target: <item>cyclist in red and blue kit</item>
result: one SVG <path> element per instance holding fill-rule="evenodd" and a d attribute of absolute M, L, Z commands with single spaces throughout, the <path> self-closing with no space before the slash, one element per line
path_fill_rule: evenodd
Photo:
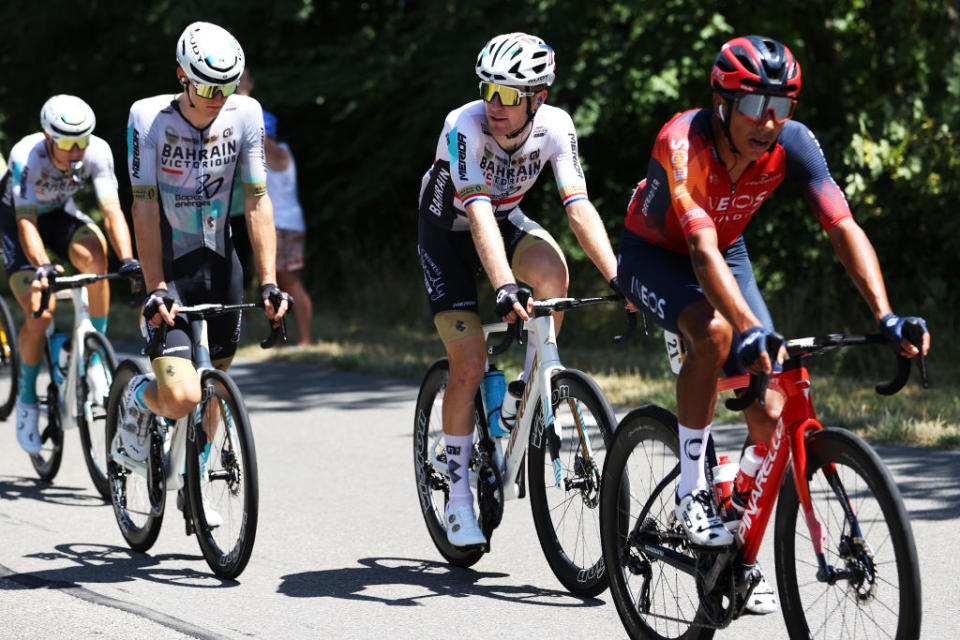
<path fill-rule="evenodd" d="M 657 135 L 646 176 L 632 196 L 620 245 L 618 278 L 626 296 L 664 328 L 682 335 L 687 351 L 677 384 L 681 471 L 675 515 L 692 543 L 707 546 L 731 545 L 733 538 L 715 512 L 708 492 L 702 455 L 709 435 L 719 373 L 769 372 L 782 354 L 768 354 L 765 339 L 773 330 L 773 322 L 757 286 L 742 233 L 761 205 L 785 179 L 797 184 L 826 232 L 840 260 L 886 335 L 900 343 L 903 355 L 914 356 L 919 350 L 901 335 L 905 319 L 892 313 L 876 254 L 831 175 L 815 135 L 793 117 L 801 84 L 800 66 L 789 49 L 779 42 L 759 36 L 738 37 L 724 44 L 711 70 L 712 109 L 693 109 L 675 115 Z M 768 391 L 764 407 L 756 403 L 744 411 L 752 442 L 769 442 L 784 402 L 777 392 Z M 776 609 L 776 597 L 765 579 L 755 590 L 747 606 L 748 613 L 770 613 Z M 924 326 L 922 350 L 927 353 L 930 338 Z"/>

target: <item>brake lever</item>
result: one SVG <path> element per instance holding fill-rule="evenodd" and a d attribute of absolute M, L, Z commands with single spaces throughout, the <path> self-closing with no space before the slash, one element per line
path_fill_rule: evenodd
<path fill-rule="evenodd" d="M 614 336 L 613 341 L 616 344 L 622 344 L 626 342 L 631 338 L 635 331 L 637 326 L 637 314 L 641 312 L 633 312 L 627 311 L 627 324 L 626 329 L 623 334 Z M 643 318 L 644 322 L 644 330 L 646 333 L 646 319 L 644 314 Z"/>
<path fill-rule="evenodd" d="M 755 399 L 760 406 L 765 406 L 765 395 L 771 375 L 767 373 L 750 375 L 750 382 L 747 392 L 736 398 L 727 399 L 724 404 L 727 409 L 733 411 L 741 411 L 750 406 Z M 773 332 L 768 335 L 766 340 L 767 352 L 772 358 L 775 364 L 779 351 L 785 340 L 783 336 L 777 332 Z"/>

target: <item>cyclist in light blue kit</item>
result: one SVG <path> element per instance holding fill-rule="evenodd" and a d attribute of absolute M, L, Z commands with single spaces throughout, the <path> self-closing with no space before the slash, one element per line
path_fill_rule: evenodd
<path fill-rule="evenodd" d="M 289 297 L 277 288 L 275 274 L 275 239 L 272 205 L 267 193 L 263 146 L 263 119 L 260 104 L 252 98 L 235 94 L 244 66 L 243 51 L 234 37 L 219 26 L 199 21 L 188 26 L 177 43 L 176 55 L 181 92 L 144 99 L 132 104 L 128 124 L 128 167 L 133 190 L 133 220 L 148 294 L 142 311 L 150 332 L 165 321 L 170 327 L 163 352 L 152 360 L 153 374 L 133 378 L 124 400 L 123 428 L 119 430 L 121 445 L 130 457 L 140 460 L 147 458 L 150 422 L 155 415 L 176 419 L 185 415 L 202 399 L 199 378 L 193 365 L 190 328 L 177 314 L 178 304 L 241 303 L 242 273 L 229 230 L 229 215 L 234 180 L 241 180 L 245 215 L 259 272 L 261 294 L 268 317 L 276 324 L 287 311 Z M 209 350 L 214 366 L 225 371 L 232 359 L 240 337 L 240 312 L 208 320 Z M 169 310 L 163 302 L 168 296 L 176 301 Z"/>
<path fill-rule="evenodd" d="M 130 235 L 119 200 L 112 153 L 108 144 L 92 133 L 96 123 L 94 112 L 83 99 L 68 95 L 56 95 L 47 100 L 40 111 L 42 131 L 22 138 L 11 151 L 9 166 L 0 183 L 0 232 L 2 241 L 4 265 L 9 278 L 11 290 L 25 312 L 25 320 L 19 332 L 20 366 L 19 395 L 16 408 L 18 443 L 29 453 L 39 452 L 41 444 L 38 428 L 39 411 L 36 382 L 44 352 L 44 336 L 52 316 L 54 297 L 50 299 L 49 309 L 36 318 L 31 313 L 39 309 L 41 293 L 48 285 L 48 276 L 62 272 L 62 267 L 51 264 L 47 252 L 48 247 L 68 260 L 81 272 L 102 274 L 107 272 L 107 249 L 105 237 L 91 218 L 77 209 L 72 196 L 85 185 L 92 184 L 103 216 L 103 222 L 113 248 L 123 262 L 120 272 L 126 274 L 139 267 L 132 255 Z M 91 322 L 98 331 L 106 333 L 110 296 L 107 281 L 89 285 Z M 94 367 L 91 376 L 93 398 L 103 399 L 108 391 L 101 367 Z"/>

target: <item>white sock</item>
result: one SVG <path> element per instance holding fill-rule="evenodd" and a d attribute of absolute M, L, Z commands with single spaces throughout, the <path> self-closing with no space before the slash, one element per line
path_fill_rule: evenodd
<path fill-rule="evenodd" d="M 448 474 L 450 481 L 449 506 L 452 508 L 474 503 L 469 480 L 469 464 L 472 451 L 473 435 L 459 436 L 444 434 L 448 467 Z"/>
<path fill-rule="evenodd" d="M 529 338 L 530 334 L 528 334 L 528 338 L 527 345 L 524 368 L 520 378 L 526 383 L 528 380 L 536 353 L 536 346 Z"/>
<path fill-rule="evenodd" d="M 702 429 L 692 429 L 679 424 L 680 464 L 680 480 L 678 490 L 678 496 L 682 497 L 696 491 L 708 489 L 703 456 L 709 436 L 711 425 L 709 424 Z"/>

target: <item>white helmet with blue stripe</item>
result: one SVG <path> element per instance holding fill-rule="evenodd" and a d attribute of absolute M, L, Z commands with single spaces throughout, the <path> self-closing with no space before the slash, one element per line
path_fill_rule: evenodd
<path fill-rule="evenodd" d="M 549 86 L 554 82 L 556 68 L 553 49 L 546 44 L 541 38 L 520 32 L 497 35 L 487 43 L 479 54 L 475 69 L 481 80 L 501 84 L 526 87 Z"/>
<path fill-rule="evenodd" d="M 94 112 L 86 102 L 76 96 L 61 94 L 49 98 L 41 108 L 41 127 L 54 141 L 63 138 L 77 138 L 89 136 L 94 129 L 96 122 Z"/>
<path fill-rule="evenodd" d="M 207 22 L 194 22 L 185 29 L 178 41 L 176 55 L 178 63 L 191 82 L 198 85 L 207 85 L 224 86 L 237 83 L 243 71 L 245 62 L 243 51 L 238 41 L 227 31 L 221 27 Z"/>

